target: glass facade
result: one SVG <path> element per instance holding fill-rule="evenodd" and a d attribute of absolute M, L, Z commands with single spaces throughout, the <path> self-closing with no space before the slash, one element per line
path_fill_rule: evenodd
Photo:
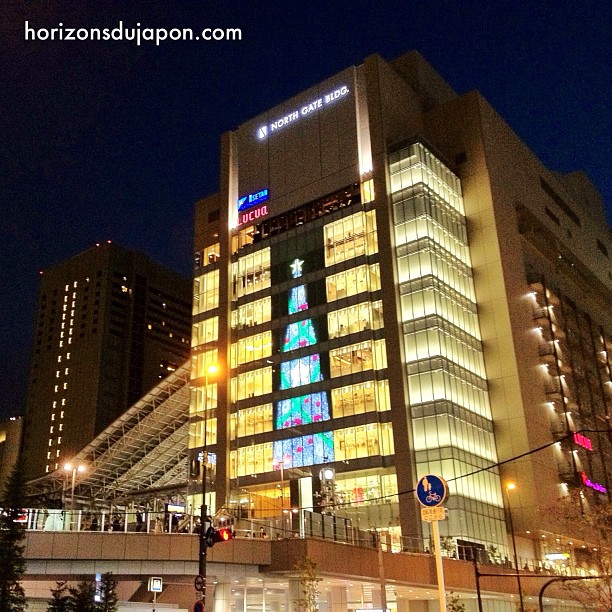
<path fill-rule="evenodd" d="M 378 241 L 376 206 L 387 205 L 374 199 L 372 183 L 366 185 L 367 202 L 362 202 L 353 186 L 342 197 L 332 195 L 256 225 L 234 229 L 226 274 L 230 303 L 227 366 L 228 398 L 227 433 L 218 431 L 217 384 L 200 385 L 192 393 L 190 448 L 207 443 L 216 454 L 227 452 L 230 505 L 248 497 L 263 517 L 279 512 L 278 492 L 289 499 L 289 482 L 310 475 L 314 480 L 323 466 L 335 467 L 335 495 L 324 499 L 334 512 L 358 522 L 393 528 L 393 538 L 400 536 L 396 456 L 388 368 L 389 360 L 403 359 L 406 395 L 403 406 L 411 421 L 409 445 L 415 473 L 436 473 L 451 481 L 450 518 L 443 527 L 454 538 L 505 547 L 505 527 L 490 408 L 459 181 L 451 172 L 418 143 L 392 154 L 389 159 L 392 188 L 390 218 L 396 261 L 395 299 L 383 298 Z M 196 279 L 192 379 L 205 382 L 208 365 L 224 358 L 220 346 L 218 246 L 202 250 L 203 261 Z M 402 355 L 388 355 L 384 309 L 396 310 Z M 309 498 L 298 501 L 303 507 L 315 506 L 316 480 Z"/>
<path fill-rule="evenodd" d="M 280 470 L 288 480 L 297 477 L 290 470 L 312 466 L 311 474 L 318 475 L 318 466 L 335 465 L 338 485 L 338 512 L 351 513 L 350 509 L 342 507 L 343 492 L 357 488 L 357 481 L 365 485 L 368 479 L 352 473 L 351 462 L 366 459 L 374 465 L 394 462 L 393 426 L 388 417 L 390 406 L 382 299 L 375 211 L 360 204 L 359 188 L 352 187 L 250 228 L 239 228 L 233 233 L 231 270 L 230 423 L 229 477 L 236 498 L 248 494 L 262 500 L 276 499 Z M 386 467 L 384 490 L 391 495 L 398 493 L 394 467 Z M 252 502 L 264 514 L 279 508 L 274 504 Z M 362 188 L 369 202 L 373 200 L 372 181 Z M 368 505 L 367 488 L 358 495 L 361 504 Z M 248 478 L 261 475 L 268 484 L 257 484 Z M 392 499 L 391 506 L 397 519 L 397 499 Z M 372 491 L 381 491 L 380 477 Z"/>
<path fill-rule="evenodd" d="M 402 328 L 412 430 L 412 440 L 417 474 L 438 474 L 450 482 L 449 519 L 440 525 L 450 537 L 506 547 L 501 484 L 495 463 L 497 459 L 475 298 L 461 190 L 459 179 L 425 147 L 417 143 L 390 154 L 391 197 L 400 302 L 400 321 Z"/>

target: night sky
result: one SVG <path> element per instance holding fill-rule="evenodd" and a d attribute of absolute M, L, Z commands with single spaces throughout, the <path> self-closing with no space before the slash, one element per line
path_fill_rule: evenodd
<path fill-rule="evenodd" d="M 365 2 L 196 1 L 170 2 L 18 2 L 3 0 L 0 7 L 0 290 L 2 310 L 0 333 L 0 419 L 23 411 L 39 272 L 106 239 L 143 251 L 166 266 L 191 274 L 193 201 L 217 190 L 219 136 L 255 115 L 375 52 L 389 60 L 411 49 L 418 49 L 460 94 L 477 88 L 548 167 L 563 172 L 584 168 L 601 191 L 612 222 L 612 181 L 610 177 L 611 13 L 602 2 L 403 1 Z M 121 19 L 126 27 L 189 27 L 199 31 L 206 27 L 241 27 L 241 42 L 147 42 L 138 47 L 132 42 L 24 41 L 24 21 L 33 29 L 59 27 L 116 27 Z"/>

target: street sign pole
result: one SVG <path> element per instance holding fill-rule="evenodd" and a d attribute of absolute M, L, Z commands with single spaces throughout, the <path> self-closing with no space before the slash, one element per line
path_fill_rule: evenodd
<path fill-rule="evenodd" d="M 439 607 L 440 611 L 446 611 L 446 599 L 445 588 L 438 522 L 440 520 L 445 520 L 445 510 L 442 506 L 448 494 L 448 486 L 446 482 L 443 478 L 433 475 L 427 475 L 420 479 L 415 490 L 417 498 L 422 507 L 421 512 L 421 519 L 432 523 L 432 529 L 438 588 Z"/>
<path fill-rule="evenodd" d="M 440 538 L 438 524 L 438 520 L 431 521 L 434 543 L 438 587 L 439 609 L 442 611 L 446 610 L 446 599 L 444 577 L 440 542 Z"/>

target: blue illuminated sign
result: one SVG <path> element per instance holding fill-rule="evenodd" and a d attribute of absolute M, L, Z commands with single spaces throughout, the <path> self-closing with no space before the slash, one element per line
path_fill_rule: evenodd
<path fill-rule="evenodd" d="M 249 194 L 238 199 L 237 203 L 238 207 L 238 211 L 243 211 L 248 209 L 268 200 L 269 198 L 269 189 L 265 188 L 255 193 Z"/>
<path fill-rule="evenodd" d="M 416 493 L 417 498 L 421 505 L 427 507 L 433 507 L 440 506 L 445 500 L 448 494 L 448 485 L 444 479 L 435 475 L 430 474 L 421 478 L 417 484 Z"/>

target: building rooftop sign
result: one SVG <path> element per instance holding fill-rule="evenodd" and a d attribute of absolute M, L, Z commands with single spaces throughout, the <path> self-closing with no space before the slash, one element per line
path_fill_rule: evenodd
<path fill-rule="evenodd" d="M 257 135 L 258 139 L 265 139 L 270 134 L 298 120 L 302 117 L 313 113 L 336 100 L 344 97 L 350 93 L 348 85 L 344 85 L 302 106 L 266 125 L 260 126 L 257 130 Z"/>
<path fill-rule="evenodd" d="M 243 211 L 255 206 L 269 199 L 269 189 L 265 188 L 255 193 L 249 194 L 242 197 L 237 200 L 238 211 Z"/>

